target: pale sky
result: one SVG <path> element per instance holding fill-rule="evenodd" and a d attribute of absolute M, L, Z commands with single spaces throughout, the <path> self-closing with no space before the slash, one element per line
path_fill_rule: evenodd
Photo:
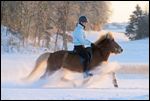
<path fill-rule="evenodd" d="M 112 16 L 110 17 L 110 21 L 108 22 L 128 22 L 129 20 L 129 18 L 132 13 L 135 9 L 136 5 L 139 4 L 142 9 L 143 9 L 147 8 L 144 6 L 147 5 L 149 9 L 149 1 L 111 1 L 112 7 L 111 5 L 112 12 Z"/>

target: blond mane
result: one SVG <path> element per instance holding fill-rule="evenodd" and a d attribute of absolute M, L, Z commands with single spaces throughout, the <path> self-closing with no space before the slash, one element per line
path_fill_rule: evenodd
<path fill-rule="evenodd" d="M 114 39 L 112 32 L 108 32 L 107 34 L 101 36 L 95 43 L 96 46 L 98 44 L 105 39 Z"/>

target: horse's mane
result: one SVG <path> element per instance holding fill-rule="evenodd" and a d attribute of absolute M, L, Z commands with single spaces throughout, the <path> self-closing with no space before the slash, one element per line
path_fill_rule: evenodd
<path fill-rule="evenodd" d="M 95 45 L 97 45 L 103 41 L 105 39 L 114 39 L 114 38 L 111 32 L 109 32 L 105 34 L 100 37 L 95 43 Z"/>

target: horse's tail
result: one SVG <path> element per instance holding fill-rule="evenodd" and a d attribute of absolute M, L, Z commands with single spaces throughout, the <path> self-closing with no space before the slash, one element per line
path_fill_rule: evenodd
<path fill-rule="evenodd" d="M 45 53 L 38 57 L 38 60 L 37 58 L 35 66 L 31 73 L 26 77 L 28 78 L 25 78 L 25 80 L 31 82 L 37 80 L 45 73 L 47 66 L 47 61 L 50 55 L 50 53 L 49 52 Z"/>

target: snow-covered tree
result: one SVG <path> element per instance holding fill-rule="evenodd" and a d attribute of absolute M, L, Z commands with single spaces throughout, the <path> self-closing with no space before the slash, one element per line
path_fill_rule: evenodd
<path fill-rule="evenodd" d="M 126 33 L 129 37 L 129 38 L 133 40 L 136 39 L 144 38 L 149 36 L 149 14 L 145 13 L 138 4 L 136 7 L 136 10 L 132 12 L 134 13 L 131 15 L 130 16 L 130 20 L 129 24 L 126 28 L 126 32 L 128 33 Z"/>

